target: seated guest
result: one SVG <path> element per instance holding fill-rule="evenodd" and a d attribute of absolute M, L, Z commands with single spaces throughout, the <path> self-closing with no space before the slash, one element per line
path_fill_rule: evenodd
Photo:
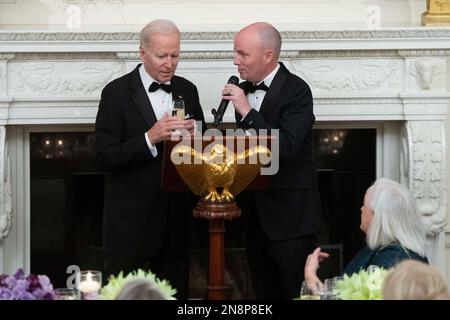
<path fill-rule="evenodd" d="M 350 275 L 371 265 L 382 267 L 386 269 L 393 267 L 398 262 L 405 259 L 413 259 L 428 262 L 425 253 L 425 232 L 415 201 L 407 188 L 396 182 L 386 178 L 379 178 L 366 192 L 361 210 L 361 229 L 366 235 L 367 246 L 360 250 L 344 270 L 344 274 Z M 305 280 L 314 283 L 320 283 L 317 273 L 319 263 L 330 256 L 317 247 L 314 252 L 308 256 L 305 268 Z"/>
<path fill-rule="evenodd" d="M 383 283 L 382 293 L 385 300 L 449 300 L 450 298 L 446 281 L 440 272 L 436 269 L 420 261 L 406 260 L 401 262 L 388 272 Z"/>
<path fill-rule="evenodd" d="M 167 300 L 163 293 L 160 290 L 154 283 L 148 280 L 142 279 L 133 280 L 128 282 L 122 289 L 118 294 L 114 300 Z"/>

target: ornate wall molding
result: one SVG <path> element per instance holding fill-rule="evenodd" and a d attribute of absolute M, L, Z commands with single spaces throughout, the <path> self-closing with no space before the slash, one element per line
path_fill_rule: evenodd
<path fill-rule="evenodd" d="M 333 58 L 354 58 L 358 57 L 377 58 L 400 58 L 401 56 L 398 50 L 310 50 L 306 51 L 300 51 L 284 52 L 285 55 L 290 58 L 306 58 L 310 59 Z M 283 53 L 281 56 L 283 57 Z"/>
<path fill-rule="evenodd" d="M 438 90 L 445 91 L 446 89 L 445 85 L 446 75 L 446 59 L 430 58 L 423 58 L 419 59 L 415 59 L 408 62 L 407 70 L 412 78 L 408 85 L 408 90 Z"/>
<path fill-rule="evenodd" d="M 136 61 L 140 61 L 140 56 L 138 51 L 134 52 L 117 52 L 116 54 L 119 59 L 125 60 Z"/>
<path fill-rule="evenodd" d="M 403 61 L 400 59 L 396 59 L 342 60 L 319 60 L 292 60 L 290 65 L 294 71 L 307 81 L 315 93 L 333 93 L 352 92 L 356 93 L 372 91 L 395 92 L 401 91 L 403 80 Z"/>
<path fill-rule="evenodd" d="M 6 94 L 6 78 L 7 74 L 6 67 L 6 62 L 2 62 L 0 59 L 0 96 L 5 96 Z"/>
<path fill-rule="evenodd" d="M 384 98 L 375 99 L 375 97 L 363 97 L 359 96 L 351 97 L 340 97 L 324 95 L 315 95 L 315 99 L 319 105 L 345 105 L 349 106 L 354 105 L 384 105 L 401 104 L 402 100 L 398 97 L 394 98 L 390 98 L 382 97 Z"/>
<path fill-rule="evenodd" d="M 296 50 L 282 50 L 280 54 L 281 60 L 294 59 L 319 59 L 342 58 L 356 58 L 360 57 L 369 58 L 391 58 L 414 57 L 445 57 L 450 56 L 450 50 L 306 50 L 302 51 Z M 232 60 L 235 54 L 231 51 L 181 51 L 181 60 Z M 118 58 L 125 60 L 140 60 L 139 51 L 134 52 L 118 52 L 117 54 Z M 28 58 L 26 53 L 23 56 Z"/>
<path fill-rule="evenodd" d="M 13 61 L 19 61 L 38 60 L 36 61 L 45 60 L 53 60 L 57 61 L 62 60 L 70 61 L 87 60 L 118 60 L 117 54 L 110 52 L 94 52 L 90 53 L 86 52 L 61 52 L 57 53 L 53 52 L 37 52 L 25 53 L 15 53 Z"/>
<path fill-rule="evenodd" d="M 0 242 L 4 240 L 8 235 L 10 231 L 12 223 L 12 201 L 11 178 L 11 170 L 7 147 L 6 138 L 6 126 L 0 126 L 0 150 L 5 151 L 0 153 Z"/>
<path fill-rule="evenodd" d="M 447 223 L 446 204 L 445 161 L 445 130 L 443 121 L 409 121 L 407 125 L 408 134 L 411 146 L 409 151 L 411 168 L 410 173 L 410 187 L 417 202 L 420 213 L 424 216 L 424 221 L 429 235 L 435 235 L 442 232 Z"/>
<path fill-rule="evenodd" d="M 281 32 L 282 38 L 288 40 L 302 39 L 303 40 L 313 40 L 360 39 L 428 39 L 432 38 L 441 39 L 450 39 L 450 30 L 447 28 L 413 28 L 400 30 L 396 29 L 364 30 L 306 31 L 285 31 Z M 9 32 L 0 32 L 0 41 L 68 41 L 72 42 L 81 41 L 139 41 L 139 32 Z M 182 40 L 206 41 L 223 40 L 232 40 L 236 32 L 222 31 L 224 32 L 181 32 Z"/>
<path fill-rule="evenodd" d="M 282 50 L 280 54 L 280 60 L 305 58 L 312 59 L 335 58 L 349 58 L 362 57 L 385 58 L 390 57 L 397 58 L 401 57 L 398 50 L 319 50 L 307 50 L 303 51 L 295 50 Z M 232 60 L 235 54 L 231 51 L 181 51 L 181 60 Z M 127 52 L 119 52 L 117 54 L 119 58 L 126 60 L 141 60 L 138 52 L 133 53 Z"/>
<path fill-rule="evenodd" d="M 431 49 L 418 50 L 413 49 L 409 50 L 398 50 L 398 53 L 403 57 L 446 57 L 450 56 L 450 50 L 446 49 L 437 49 L 429 50 Z"/>
<path fill-rule="evenodd" d="M 291 59 L 304 58 L 311 59 L 334 58 L 355 58 L 359 57 L 376 58 L 424 57 L 446 57 L 450 56 L 450 50 L 441 50 L 437 49 L 435 50 L 307 50 L 303 51 L 295 50 L 283 50 L 280 55 L 281 59 Z M 0 53 L 0 60 L 108 60 L 112 59 L 135 60 L 140 60 L 139 51 L 133 52 L 57 52 L 34 52 L 28 53 L 24 52 L 12 54 Z M 192 60 L 201 60 L 205 59 L 218 60 L 232 60 L 235 54 L 231 51 L 185 51 L 181 52 L 181 59 Z"/>
<path fill-rule="evenodd" d="M 286 39 L 420 39 L 441 38 L 445 39 L 450 37 L 450 29 L 427 29 L 421 28 L 419 29 L 409 29 L 397 30 L 393 29 L 391 30 L 387 29 L 373 30 L 348 30 L 326 31 L 291 31 L 281 32 L 283 38 Z"/>
<path fill-rule="evenodd" d="M 9 60 L 14 59 L 12 58 L 16 55 L 12 53 L 1 53 L 0 51 L 0 60 Z"/>
<path fill-rule="evenodd" d="M 123 64 L 119 62 L 93 62 L 59 63 L 51 61 L 15 61 L 8 64 L 10 88 L 8 93 L 13 96 L 19 97 L 23 96 L 27 97 L 36 96 L 59 96 L 82 95 L 98 96 L 105 85 L 110 81 L 118 77 L 124 73 Z"/>
<path fill-rule="evenodd" d="M 0 97 L 5 96 L 6 96 L 7 72 L 7 62 L 15 56 L 15 54 L 9 53 L 0 53 Z"/>

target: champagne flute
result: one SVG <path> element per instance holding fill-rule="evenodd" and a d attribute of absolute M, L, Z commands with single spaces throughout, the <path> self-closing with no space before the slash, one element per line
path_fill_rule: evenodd
<path fill-rule="evenodd" d="M 177 99 L 173 101 L 173 103 L 172 116 L 176 116 L 178 120 L 182 120 L 181 121 L 185 119 L 185 105 L 184 100 L 178 99 Z"/>

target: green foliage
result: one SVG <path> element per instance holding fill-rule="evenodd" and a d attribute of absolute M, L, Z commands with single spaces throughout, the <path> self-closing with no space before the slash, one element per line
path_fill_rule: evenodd
<path fill-rule="evenodd" d="M 103 287 L 100 292 L 100 299 L 105 300 L 114 300 L 119 293 L 127 282 L 134 280 L 140 279 L 144 279 L 152 282 L 156 285 L 167 300 L 175 300 L 174 296 L 177 291 L 170 284 L 167 280 L 162 280 L 158 278 L 150 271 L 146 272 L 140 269 L 124 276 L 122 271 L 117 277 L 111 276 L 109 279 L 108 284 Z"/>
<path fill-rule="evenodd" d="M 338 281 L 336 285 L 338 298 L 342 300 L 382 300 L 382 285 L 388 270 L 379 267 L 371 266 L 366 270 L 362 270 L 350 276 L 344 275 L 343 279 Z"/>

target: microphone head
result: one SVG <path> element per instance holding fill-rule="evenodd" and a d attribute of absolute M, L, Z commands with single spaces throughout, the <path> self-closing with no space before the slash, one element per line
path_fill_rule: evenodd
<path fill-rule="evenodd" d="M 238 85 L 239 82 L 239 78 L 235 76 L 231 76 L 228 81 L 228 84 L 231 84 Z"/>

